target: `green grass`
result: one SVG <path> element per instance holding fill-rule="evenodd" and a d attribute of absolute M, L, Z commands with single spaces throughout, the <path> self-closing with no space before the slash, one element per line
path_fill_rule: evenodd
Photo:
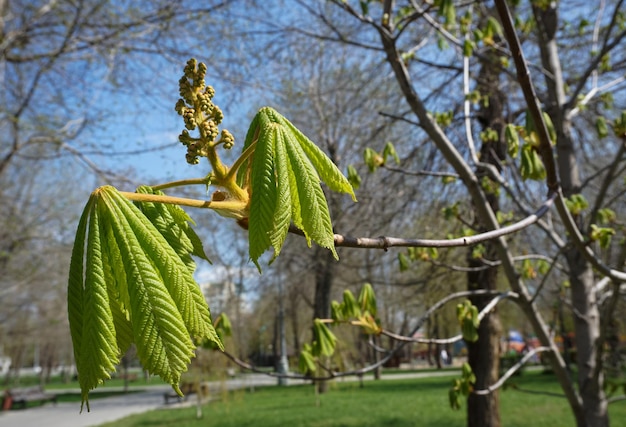
<path fill-rule="evenodd" d="M 140 392 L 140 390 L 129 390 L 128 392 L 118 391 L 102 391 L 95 393 L 89 393 L 89 400 L 101 399 L 104 398 L 130 394 Z M 80 403 L 82 400 L 81 393 L 56 393 L 58 402 L 76 402 Z"/>
<path fill-rule="evenodd" d="M 329 392 L 319 397 L 320 407 L 316 407 L 316 397 L 312 386 L 276 387 L 258 388 L 252 393 L 241 390 L 226 394 L 203 408 L 204 419 L 196 420 L 196 408 L 172 409 L 163 409 L 129 417 L 104 426 L 111 427 L 190 427 L 211 426 L 233 427 L 260 426 L 275 427 L 288 425 L 313 427 L 388 426 L 441 426 L 460 427 L 465 425 L 465 407 L 459 411 L 450 410 L 447 394 L 451 378 L 428 378 L 412 380 L 367 381 L 362 389 L 357 382 L 334 383 Z M 502 425 L 513 427 L 526 427 L 530 425 L 537 427 L 571 426 L 575 423 L 564 398 L 525 393 L 510 387 L 501 393 L 501 407 Z M 530 389 L 558 393 L 559 387 L 553 376 L 532 372 L 515 379 L 514 383 L 522 389 Z M 616 403 L 609 408 L 613 420 L 626 419 L 626 403 Z"/>
<path fill-rule="evenodd" d="M 76 403 L 80 403 L 82 399 L 80 393 L 54 393 L 57 397 L 57 403 L 65 402 Z M 104 391 L 90 394 L 90 400 L 105 398 L 109 397 L 113 397 L 130 393 L 135 393 L 141 390 L 132 390 L 127 392 L 119 391 Z M 26 408 L 32 408 L 44 405 L 44 404 L 48 405 L 53 404 L 49 401 L 31 401 L 26 403 Z M 13 410 L 20 411 L 24 409 L 20 407 L 16 407 L 11 409 Z"/>
<path fill-rule="evenodd" d="M 52 376 L 46 384 L 44 388 L 48 391 L 55 391 L 80 388 L 78 381 L 72 381 L 66 382 L 59 376 Z M 167 384 L 157 376 L 152 376 L 147 382 L 140 372 L 136 380 L 129 382 L 129 389 L 140 387 L 143 388 L 151 386 L 159 386 Z M 36 376 L 24 376 L 11 384 L 5 384 L 1 386 L 4 388 L 18 388 L 36 386 L 40 384 L 40 379 Z M 106 381 L 97 388 L 124 387 L 124 379 L 113 378 Z"/>

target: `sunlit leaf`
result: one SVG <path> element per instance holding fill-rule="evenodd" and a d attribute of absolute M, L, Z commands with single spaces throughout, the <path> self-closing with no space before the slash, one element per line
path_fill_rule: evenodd
<path fill-rule="evenodd" d="M 250 258 L 259 268 L 258 259 L 269 247 L 274 247 L 274 258 L 279 254 L 291 223 L 302 231 L 309 245 L 314 241 L 321 246 L 330 249 L 337 258 L 334 246 L 334 238 L 328 205 L 319 182 L 324 182 L 331 190 L 351 194 L 354 200 L 354 192 L 348 180 L 323 152 L 291 123 L 273 109 L 266 107 L 260 110 L 253 120 L 247 135 L 244 147 L 244 151 L 255 144 L 251 158 L 245 160 L 237 172 L 238 183 L 243 188 L 248 188 L 251 193 L 249 231 Z"/>
<path fill-rule="evenodd" d="M 195 349 L 191 337 L 212 340 L 222 345 L 210 321 L 210 315 L 204 298 L 187 265 L 152 222 L 135 206 L 112 187 L 106 186 L 98 189 L 92 194 L 79 223 L 71 261 L 68 285 L 68 314 L 83 403 L 87 403 L 88 392 L 108 378 L 122 355 L 133 341 L 136 345 L 140 361 L 149 372 L 159 375 L 179 393 L 178 384 L 182 372 L 186 370 Z M 188 240 L 186 250 L 194 250 Z"/>

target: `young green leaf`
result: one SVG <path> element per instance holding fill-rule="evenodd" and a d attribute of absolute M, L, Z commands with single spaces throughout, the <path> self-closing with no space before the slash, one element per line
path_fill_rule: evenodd
<path fill-rule="evenodd" d="M 185 372 L 193 354 L 194 345 L 185 326 L 183 318 L 159 273 L 153 263 L 153 259 L 146 254 L 142 245 L 145 241 L 147 235 L 137 235 L 125 214 L 111 199 L 102 202 L 103 210 L 110 212 L 111 227 L 121 253 L 127 278 L 130 303 L 131 321 L 139 359 L 147 370 L 158 375 L 170 384 L 181 395 L 178 385 L 181 373 Z"/>
<path fill-rule="evenodd" d="M 361 313 L 360 308 L 354 296 L 350 290 L 344 290 L 343 295 L 343 301 L 342 305 L 343 313 L 343 318 L 348 319 L 354 318 L 358 318 Z"/>
<path fill-rule="evenodd" d="M 330 249 L 337 258 L 334 246 L 334 236 L 327 203 L 319 181 L 324 182 L 331 190 L 351 194 L 354 200 L 354 192 L 348 180 L 324 153 L 286 119 L 270 107 L 265 107 L 260 110 L 253 120 L 247 135 L 243 151 L 249 154 L 249 148 L 254 145 L 251 157 L 242 161 L 237 174 L 237 183 L 251 193 L 249 225 L 249 235 L 250 257 L 260 270 L 257 259 L 272 246 L 274 250 L 274 259 L 280 252 L 290 226 L 291 222 L 303 232 L 308 244 L 314 241 L 321 246 Z"/>
<path fill-rule="evenodd" d="M 311 345 L 305 344 L 300 354 L 299 361 L 299 365 L 298 367 L 300 372 L 304 374 L 313 374 L 316 370 L 316 366 L 314 357 L 312 354 Z"/>
<path fill-rule="evenodd" d="M 196 337 L 212 339 L 219 343 L 217 336 L 211 322 L 210 313 L 203 294 L 193 278 L 187 267 L 177 255 L 164 237 L 152 225 L 146 217 L 142 215 L 140 210 L 116 191 L 110 195 L 117 202 L 114 206 L 119 209 L 134 234 L 128 238 L 136 236 L 143 252 L 150 260 L 155 269 L 175 303 L 177 308 L 184 320 L 187 331 Z"/>
<path fill-rule="evenodd" d="M 169 204 L 146 202 L 136 202 L 135 204 L 159 231 L 188 267 L 192 274 L 195 270 L 195 263 L 191 257 L 193 255 L 206 260 L 211 263 L 205 252 L 201 241 L 190 225 L 194 222 L 185 211 L 177 205 Z M 143 194 L 163 195 L 163 192 L 154 190 L 148 186 L 140 186 L 135 192 Z"/>
<path fill-rule="evenodd" d="M 335 335 L 330 330 L 320 319 L 315 319 L 313 329 L 314 339 L 311 353 L 317 356 L 321 355 L 330 356 L 334 353 L 336 345 L 337 339 Z"/>
<path fill-rule="evenodd" d="M 88 392 L 110 376 L 121 356 L 132 342 L 136 343 L 140 361 L 149 372 L 157 374 L 170 383 L 177 392 L 180 376 L 193 356 L 194 345 L 190 336 L 212 340 L 221 345 L 210 319 L 210 315 L 203 296 L 194 280 L 188 267 L 162 234 L 140 210 L 112 187 L 106 186 L 94 191 L 80 219 L 72 255 L 68 285 L 68 314 L 83 403 L 89 410 Z"/>
<path fill-rule="evenodd" d="M 505 128 L 505 140 L 507 144 L 507 151 L 510 157 L 515 158 L 517 157 L 519 150 L 519 137 L 516 129 L 514 125 L 509 123 Z"/>
<path fill-rule="evenodd" d="M 377 312 L 377 308 L 376 297 L 372 285 L 369 283 L 365 283 L 362 288 L 359 295 L 358 300 L 360 307 L 362 312 L 369 312 L 372 316 L 376 316 Z"/>
<path fill-rule="evenodd" d="M 110 377 L 110 372 L 114 371 L 120 356 L 117 344 L 114 322 L 110 307 L 102 255 L 101 220 L 96 197 L 92 195 L 81 219 L 73 252 L 68 290 L 68 303 L 75 306 L 69 310 L 70 325 L 73 340 L 82 399 L 81 409 L 85 403 L 89 411 L 88 392 Z M 83 249 L 86 229 L 88 229 L 88 236 L 85 259 Z M 83 278 L 82 271 L 83 261 L 86 266 Z M 88 225 L 86 215 L 88 212 Z"/>

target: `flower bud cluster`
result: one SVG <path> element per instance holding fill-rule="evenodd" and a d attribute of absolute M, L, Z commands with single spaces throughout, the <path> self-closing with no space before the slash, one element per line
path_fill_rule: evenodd
<path fill-rule="evenodd" d="M 225 149 L 231 149 L 234 145 L 234 137 L 229 131 L 224 129 L 221 133 L 220 140 L 219 142 L 222 143 Z"/>
<path fill-rule="evenodd" d="M 199 63 L 194 59 L 190 59 L 184 69 L 184 74 L 179 81 L 179 93 L 181 97 L 175 105 L 176 112 L 183 118 L 186 129 L 179 135 L 179 141 L 187 147 L 186 159 L 188 163 L 193 164 L 199 163 L 198 157 L 206 157 L 209 150 L 214 150 L 217 145 L 223 144 L 226 149 L 232 148 L 234 144 L 234 138 L 231 133 L 223 129 L 220 138 L 216 140 L 219 134 L 218 126 L 222 122 L 224 115 L 220 108 L 213 103 L 212 99 L 215 94 L 214 88 L 205 84 L 205 79 L 207 68 L 205 64 Z M 188 132 L 194 130 L 198 128 L 200 134 L 199 138 L 192 137 Z"/>

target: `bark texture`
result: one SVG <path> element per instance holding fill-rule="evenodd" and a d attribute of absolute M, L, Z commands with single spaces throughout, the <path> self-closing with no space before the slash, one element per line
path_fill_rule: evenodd
<path fill-rule="evenodd" d="M 592 427 L 604 427 L 609 425 L 606 396 L 603 390 L 604 378 L 601 360 L 598 355 L 601 322 L 596 294 L 593 290 L 595 283 L 592 267 L 576 247 L 572 245 L 564 251 L 569 271 L 570 288 L 574 322 L 576 353 L 579 392 L 583 402 L 584 419 L 577 419 L 577 424 Z M 578 159 L 572 136 L 572 128 L 566 107 L 565 88 L 558 51 L 556 35 L 558 27 L 558 18 L 557 3 L 544 8 L 534 7 L 534 14 L 537 21 L 537 30 L 540 41 L 542 64 L 547 71 L 546 82 L 548 89 L 548 112 L 555 126 L 557 135 L 557 157 L 559 176 L 564 196 L 568 197 L 581 191 L 581 184 Z M 580 215 L 577 219 L 579 228 L 584 228 L 584 219 Z"/>

